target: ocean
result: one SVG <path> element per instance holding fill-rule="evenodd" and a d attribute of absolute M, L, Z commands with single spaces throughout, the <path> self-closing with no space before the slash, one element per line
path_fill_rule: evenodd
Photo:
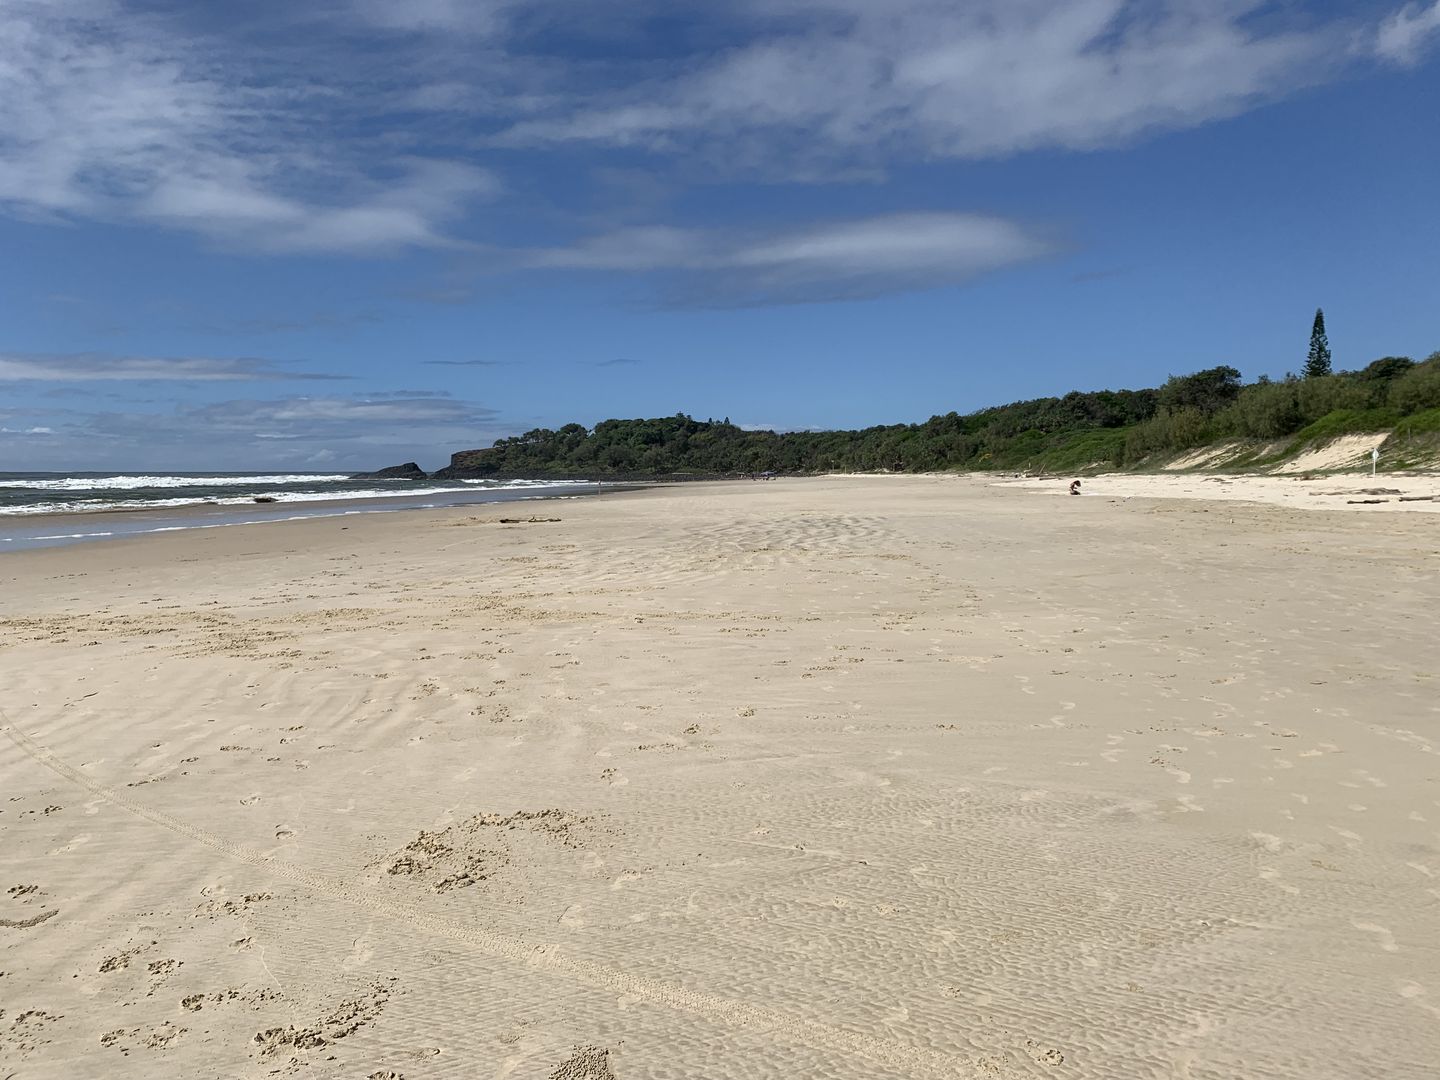
<path fill-rule="evenodd" d="M 356 479 L 347 474 L 291 473 L 0 473 L 0 552 L 192 528 L 208 528 L 302 518 L 547 498 L 577 497 L 598 491 L 595 481 L 565 480 L 489 480 L 431 481 Z"/>

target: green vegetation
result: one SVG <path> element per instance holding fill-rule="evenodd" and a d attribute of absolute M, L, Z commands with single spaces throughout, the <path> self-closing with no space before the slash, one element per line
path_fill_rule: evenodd
<path fill-rule="evenodd" d="M 1440 408 L 1435 408 L 1410 415 L 1395 423 L 1396 435 L 1402 439 L 1411 435 L 1440 433 Z"/>
<path fill-rule="evenodd" d="M 1440 355 L 1439 351 L 1420 364 L 1404 357 L 1385 357 L 1360 370 L 1242 384 L 1240 372 L 1226 365 L 1170 379 L 1158 389 L 1089 392 L 1008 404 L 963 415 L 951 412 L 918 424 L 878 426 L 857 431 L 749 431 L 724 420 L 697 420 L 682 413 L 668 418 L 602 421 L 591 430 L 577 423 L 500 440 L 488 449 L 459 452 L 439 475 L 473 477 L 588 477 L 711 476 L 766 472 L 1004 470 L 1076 472 L 1091 468 L 1141 467 L 1191 449 L 1224 442 L 1235 444 L 1235 463 L 1262 465 L 1341 434 L 1392 430 L 1408 449 L 1388 455 L 1398 463 L 1424 460 L 1440 439 Z"/>

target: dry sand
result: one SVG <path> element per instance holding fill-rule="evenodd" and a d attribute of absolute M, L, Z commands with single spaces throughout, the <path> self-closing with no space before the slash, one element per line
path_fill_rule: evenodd
<path fill-rule="evenodd" d="M 1300 477 L 1246 474 L 1194 474 L 1178 475 L 1125 473 L 1081 478 L 1085 497 L 1203 500 L 1207 501 L 1260 503 L 1291 508 L 1373 513 L 1393 511 L 1440 513 L 1440 474 L 1370 475 L 1366 473 L 1332 474 Z M 1054 478 L 991 481 L 995 486 L 1024 489 L 1052 496 L 1068 496 L 1069 476 Z"/>
<path fill-rule="evenodd" d="M 513 508 L 386 515 L 184 533 L 0 558 L 0 1077 L 608 1078 L 1251 1077 L 1430 1078 L 1440 1057 L 1440 699 L 1436 644 L 1440 521 L 1428 515 L 1298 511 L 1278 506 L 1139 498 L 1056 499 L 975 479 L 887 478 L 711 485 L 535 506 L 563 521 L 501 526 Z"/>

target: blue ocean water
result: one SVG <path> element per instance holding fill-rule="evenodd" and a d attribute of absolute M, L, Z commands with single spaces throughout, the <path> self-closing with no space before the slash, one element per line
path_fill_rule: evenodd
<path fill-rule="evenodd" d="M 301 518 L 596 494 L 598 487 L 592 480 L 510 480 L 422 481 L 357 479 L 345 474 L 273 473 L 10 473 L 0 473 L 0 552 L 194 528 L 209 528 Z"/>

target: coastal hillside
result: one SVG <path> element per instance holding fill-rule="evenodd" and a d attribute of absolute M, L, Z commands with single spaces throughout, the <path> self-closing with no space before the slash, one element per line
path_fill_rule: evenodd
<path fill-rule="evenodd" d="M 1404 357 L 1384 357 L 1357 371 L 1242 383 L 1240 372 L 1225 365 L 1170 379 L 1154 389 L 1079 392 L 998 406 L 963 415 L 952 412 L 918 423 L 832 431 L 754 431 L 724 420 L 698 420 L 682 413 L 666 418 L 605 420 L 591 428 L 571 423 L 557 430 L 536 429 L 484 448 L 457 452 L 437 479 L 535 477 L 635 478 L 847 471 L 917 472 L 955 470 L 1062 471 L 1197 469 L 1317 471 L 1353 467 L 1379 449 L 1381 468 L 1393 471 L 1440 466 L 1440 354 L 1420 362 Z"/>

